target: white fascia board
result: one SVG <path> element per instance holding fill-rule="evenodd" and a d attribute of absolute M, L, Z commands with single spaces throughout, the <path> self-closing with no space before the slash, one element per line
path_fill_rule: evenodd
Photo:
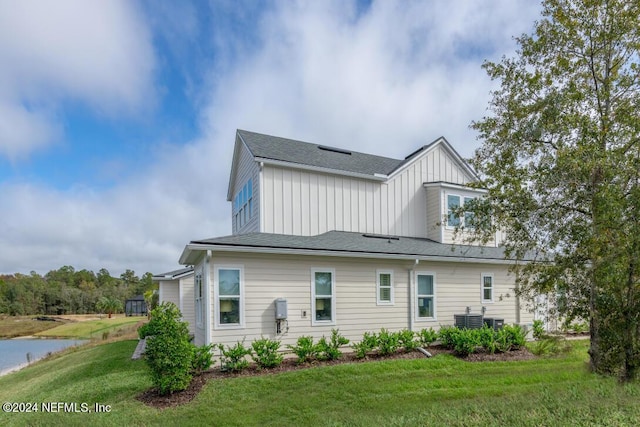
<path fill-rule="evenodd" d="M 426 256 L 411 254 L 389 254 L 362 252 L 323 250 L 282 248 L 220 245 L 194 244 L 187 245 L 189 252 L 199 251 L 226 252 L 251 253 L 272 254 L 293 255 L 326 256 L 345 258 L 362 258 L 385 259 L 432 261 L 472 263 L 493 264 L 514 264 L 516 260 L 494 259 L 453 256 Z"/>
<path fill-rule="evenodd" d="M 450 189 L 460 190 L 486 194 L 488 193 L 488 190 L 484 189 L 475 188 L 459 184 L 450 183 L 446 182 L 428 182 L 423 184 L 424 188 L 431 187 L 438 187 Z"/>
<path fill-rule="evenodd" d="M 352 177 L 381 182 L 387 180 L 387 176 L 383 175 L 377 176 L 380 174 L 372 175 L 354 172 L 344 171 L 336 169 L 320 167 L 271 159 L 260 157 L 255 157 L 255 160 L 262 163 L 291 169 L 299 169 L 335 175 L 339 175 Z"/>

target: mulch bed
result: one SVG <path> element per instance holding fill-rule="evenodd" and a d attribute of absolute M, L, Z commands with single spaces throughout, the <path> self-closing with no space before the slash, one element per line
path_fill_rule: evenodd
<path fill-rule="evenodd" d="M 296 358 L 286 358 L 279 367 L 266 370 L 262 370 L 253 364 L 241 372 L 226 372 L 216 368 L 193 377 L 190 385 L 186 390 L 163 396 L 159 394 L 156 389 L 150 389 L 137 396 L 138 400 L 152 407 L 159 408 L 166 408 L 178 406 L 192 401 L 198 394 L 204 385 L 210 380 L 218 380 L 228 378 L 268 375 L 320 366 L 328 366 L 349 363 L 366 363 L 374 361 L 425 358 L 423 354 L 417 351 L 407 353 L 399 352 L 393 355 L 384 357 L 375 355 L 362 359 L 357 359 L 353 353 L 344 354 L 340 360 L 330 361 L 315 361 L 298 365 Z M 490 354 L 482 352 L 475 353 L 460 359 L 471 362 L 496 361 L 508 361 L 529 360 L 537 357 L 524 348 L 504 353 L 498 353 Z M 439 354 L 453 354 L 452 351 L 441 346 L 432 346 L 427 349 L 433 356 Z"/>

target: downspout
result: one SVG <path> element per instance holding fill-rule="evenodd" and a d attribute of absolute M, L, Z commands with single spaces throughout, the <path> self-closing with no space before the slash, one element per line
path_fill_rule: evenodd
<path fill-rule="evenodd" d="M 414 324 L 414 312 L 413 295 L 415 271 L 415 266 L 419 265 L 419 259 L 415 259 L 414 263 L 408 271 L 409 276 L 408 285 L 408 313 L 409 317 L 408 322 L 408 329 L 413 332 Z"/>
<path fill-rule="evenodd" d="M 205 325 L 205 345 L 210 345 L 212 342 L 211 336 L 212 328 L 211 298 L 210 266 L 210 261 L 212 254 L 212 250 L 208 250 L 205 257 L 204 268 L 204 273 L 205 295 L 205 316 L 206 320 Z"/>

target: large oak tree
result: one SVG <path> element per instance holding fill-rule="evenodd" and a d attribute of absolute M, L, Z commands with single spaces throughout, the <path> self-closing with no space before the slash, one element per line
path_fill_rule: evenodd
<path fill-rule="evenodd" d="M 519 292 L 523 294 L 549 293 L 562 296 L 561 314 L 570 318 L 581 317 L 589 320 L 591 339 L 589 354 L 592 369 L 598 373 L 618 375 L 623 381 L 637 377 L 640 365 L 640 3 L 636 0 L 544 0 L 541 19 L 536 22 L 533 33 L 516 38 L 519 48 L 515 57 L 484 64 L 489 76 L 500 84 L 492 94 L 488 115 L 473 124 L 483 144 L 476 152 L 474 165 L 483 177 L 482 185 L 489 190 L 487 201 L 476 209 L 494 215 L 496 222 L 476 228 L 490 237 L 498 225 L 506 230 L 508 254 L 523 259 L 533 256 L 535 260 L 517 266 Z"/>

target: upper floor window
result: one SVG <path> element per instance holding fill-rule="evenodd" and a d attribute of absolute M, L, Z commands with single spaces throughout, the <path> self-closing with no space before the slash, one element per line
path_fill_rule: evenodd
<path fill-rule="evenodd" d="M 237 230 L 248 222 L 252 217 L 252 196 L 253 190 L 252 179 L 249 179 L 240 191 L 236 195 L 234 199 L 233 209 L 233 213 L 235 221 L 235 226 Z"/>
<path fill-rule="evenodd" d="M 447 197 L 447 226 L 453 227 L 462 226 L 469 228 L 473 228 L 474 218 L 474 212 L 465 211 L 461 217 L 458 213 L 460 207 L 461 207 L 475 199 L 472 197 L 463 197 L 458 195 L 448 194 Z"/>

